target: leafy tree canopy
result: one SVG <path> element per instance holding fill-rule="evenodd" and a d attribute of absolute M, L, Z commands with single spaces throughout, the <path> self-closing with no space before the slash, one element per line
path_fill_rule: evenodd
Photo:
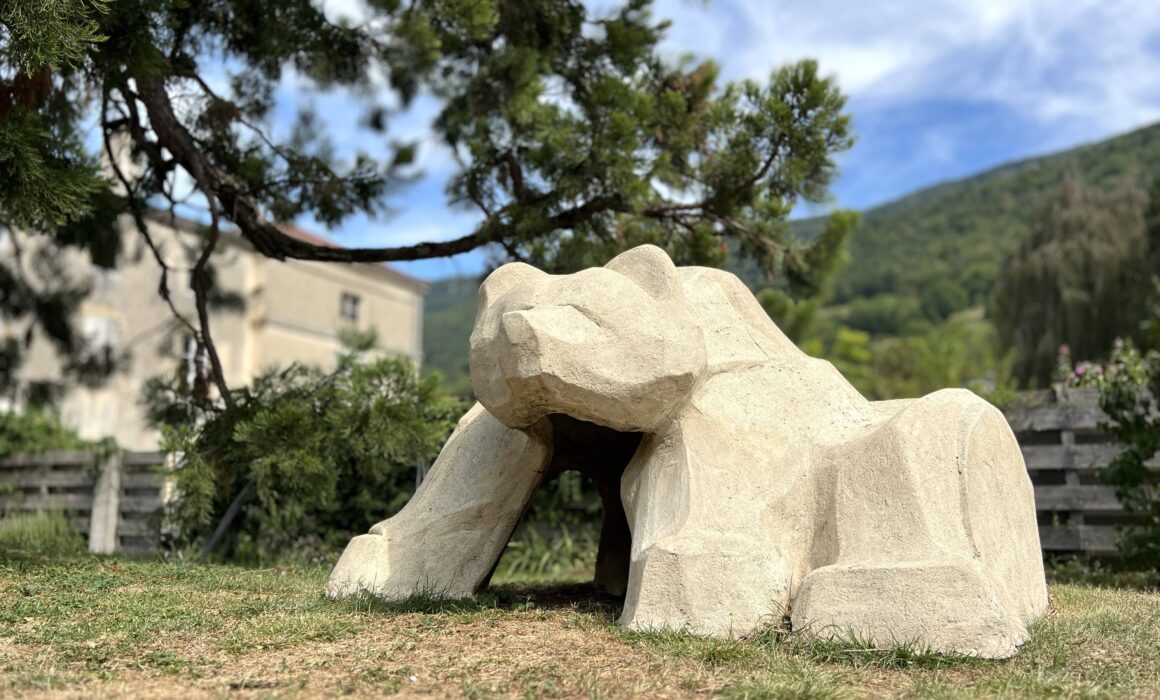
<path fill-rule="evenodd" d="M 261 374 L 251 386 L 234 390 L 233 399 L 225 410 L 190 399 L 177 377 L 155 377 L 146 388 L 144 401 L 152 421 L 163 431 L 163 448 L 185 454 L 177 472 L 177 485 L 182 494 L 170 514 L 181 548 L 214 542 L 206 548 L 245 561 L 268 562 L 282 555 L 311 549 L 317 554 L 332 551 L 369 523 L 400 510 L 413 493 L 417 464 L 432 462 L 466 406 L 445 394 L 436 378 L 421 379 L 412 363 L 404 358 L 367 356 L 373 337 L 352 342 L 330 372 L 295 365 Z M 233 502 L 246 505 L 233 516 L 227 515 Z M 233 528 L 215 527 L 225 517 L 226 526 L 236 516 Z"/>
<path fill-rule="evenodd" d="M 118 214 L 131 214 L 144 235 L 146 209 L 202 205 L 208 222 L 206 255 L 194 271 L 195 292 L 206 297 L 205 267 L 220 226 L 230 223 L 260 252 L 271 257 L 337 261 L 389 261 L 451 255 L 489 244 L 505 259 L 522 259 L 556 271 L 602 262 L 621 249 L 642 242 L 660 243 L 682 263 L 720 263 L 730 242 L 769 276 L 781 274 L 809 285 L 808 256 L 784 236 L 784 220 L 796 201 L 822 199 L 836 171 L 832 156 L 851 145 L 850 124 L 838 87 L 807 60 L 776 70 L 766 82 L 721 83 L 713 61 L 665 63 L 656 49 L 669 23 L 652 18 L 649 0 L 631 0 L 599 17 L 576 0 L 369 0 L 361 23 L 333 22 L 310 0 L 0 0 L 0 226 L 51 234 L 57 241 L 86 247 L 106 265 L 116 257 Z M 448 241 L 349 250 L 320 246 L 285 235 L 274 223 L 308 214 L 331 226 L 356 213 L 384 214 L 393 193 L 413 175 L 417 144 L 391 139 L 390 120 L 422 94 L 437 99 L 441 108 L 431 127 L 459 163 L 445 187 L 449 203 L 478 211 L 479 225 Z M 349 154 L 336 149 L 319 115 L 305 110 L 289 130 L 275 124 L 277 86 L 290 77 L 316 91 L 342 90 L 358 99 L 367 129 L 380 134 L 381 147 Z M 117 188 L 109 189 L 100 175 L 100 155 L 117 153 L 126 134 L 133 164 L 111 156 Z"/>
<path fill-rule="evenodd" d="M 620 243 L 629 238 L 659 238 L 687 258 L 705 257 L 730 235 L 772 268 L 784 248 L 777 225 L 798 198 L 820 199 L 836 170 L 830 156 L 851 144 L 843 97 L 831 80 L 820 77 L 815 63 L 807 60 L 776 71 L 765 85 L 750 81 L 719 85 L 713 62 L 664 65 L 656 50 L 667 23 L 653 20 L 646 0 L 632 0 L 606 18 L 594 18 L 582 4 L 565 0 L 370 3 L 371 17 L 360 25 L 334 24 L 309 0 L 233 1 L 133 0 L 107 4 L 94 0 L 53 0 L 36 9 L 8 0 L 0 13 L 7 40 L 2 53 L 6 91 L 21 94 L 4 106 L 5 129 L 25 128 L 3 164 L 24 177 L 5 179 L 13 193 L 50 180 L 62 186 L 55 197 L 5 197 L 5 223 L 39 229 L 55 229 L 96 208 L 89 196 L 97 187 L 96 157 L 77 136 L 80 119 L 95 113 L 105 141 L 126 130 L 145 170 L 122 203 L 125 208 L 169 199 L 176 172 L 189 174 L 213 214 L 233 222 L 260 251 L 271 256 L 331 260 L 399 260 L 458 253 L 486 243 L 500 243 L 514 256 L 541 257 L 549 267 L 565 252 L 584 243 Z M 306 113 L 287 135 L 270 127 L 278 81 L 292 71 L 318 89 L 350 88 L 363 97 L 367 125 L 386 131 L 394 100 L 403 105 L 425 91 L 443 102 L 433 127 L 461 161 L 446 190 L 452 202 L 477 208 L 484 217 L 478 228 L 453 241 L 388 248 L 337 250 L 290 238 L 271 223 L 308 212 L 333 225 L 355 212 L 381 213 L 402 168 L 414 159 L 415 143 L 396 143 L 385 161 L 364 153 L 340 159 L 315 115 Z M 226 66 L 224 85 L 211 85 L 210 70 Z"/>

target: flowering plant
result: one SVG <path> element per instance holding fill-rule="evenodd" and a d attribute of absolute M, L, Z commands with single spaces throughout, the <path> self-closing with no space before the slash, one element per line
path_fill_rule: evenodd
<path fill-rule="evenodd" d="M 1101 480 L 1115 487 L 1118 498 L 1127 512 L 1138 516 L 1136 522 L 1123 528 L 1119 548 L 1128 563 L 1151 568 L 1160 568 L 1160 350 L 1141 351 L 1130 342 L 1117 339 L 1106 366 L 1082 361 L 1072 366 L 1067 346 L 1061 346 L 1059 353 L 1059 375 L 1065 386 L 1090 387 L 1098 390 L 1100 407 L 1108 417 L 1099 428 L 1115 437 L 1121 446 L 1121 452 L 1099 473 Z"/>

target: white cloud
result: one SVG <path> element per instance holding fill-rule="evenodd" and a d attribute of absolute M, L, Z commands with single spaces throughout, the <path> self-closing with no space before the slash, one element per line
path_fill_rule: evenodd
<path fill-rule="evenodd" d="M 422 184 L 404 201 L 399 201 L 399 207 L 393 212 L 374 218 L 359 214 L 345 221 L 339 232 L 325 234 L 346 247 L 387 247 L 404 246 L 427 242 L 445 241 L 469 234 L 479 225 L 480 217 L 476 212 L 463 209 L 454 209 L 447 207 L 437 193 L 437 183 L 427 182 Z M 318 232 L 325 231 L 325 226 L 309 217 L 304 217 L 297 222 L 306 229 Z"/>
<path fill-rule="evenodd" d="M 1127 129 L 1160 117 L 1160 2 L 1149 0 L 896 0 L 886 4 L 858 0 L 721 0 L 708 4 L 678 0 L 661 0 L 656 14 L 675 19 L 669 50 L 689 50 L 719 59 L 727 76 L 763 79 L 776 66 L 805 57 L 818 57 L 823 71 L 836 74 L 842 89 L 862 104 L 888 103 L 916 99 L 948 99 L 1000 103 L 1041 122 L 1085 132 L 1107 133 Z"/>
<path fill-rule="evenodd" d="M 684 52 L 717 59 L 727 77 L 765 79 L 773 68 L 804 57 L 818 57 L 824 72 L 835 74 L 842 88 L 858 105 L 872 107 L 918 99 L 947 99 L 1000 104 L 1054 129 L 1058 139 L 1095 138 L 1160 118 L 1160 0 L 894 0 L 876 3 L 863 0 L 657 0 L 654 15 L 674 21 L 662 49 L 673 57 Z M 420 166 L 442 177 L 455 167 L 449 151 L 430 134 L 429 123 L 436 109 L 422 100 L 415 108 L 399 116 L 392 126 L 400 137 L 420 139 Z M 360 22 L 369 16 L 364 0 L 314 0 L 333 21 L 344 17 Z M 622 0 L 593 0 L 587 4 L 596 16 L 605 16 L 622 4 Z"/>
<path fill-rule="evenodd" d="M 920 149 L 930 161 L 946 164 L 955 163 L 957 154 L 957 140 L 952 136 L 941 131 L 924 131 L 919 135 Z"/>
<path fill-rule="evenodd" d="M 327 18 L 330 22 L 337 23 L 344 20 L 354 24 L 358 24 L 364 21 L 368 16 L 369 12 L 364 0 L 314 0 L 313 4 L 322 9 Z"/>
<path fill-rule="evenodd" d="M 880 201 L 934 180 L 955 176 L 1002 160 L 1098 139 L 1160 119 L 1160 0 L 729 0 L 656 0 L 654 15 L 674 21 L 661 50 L 672 57 L 685 53 L 718 60 L 725 78 L 766 79 L 773 68 L 808 56 L 819 59 L 823 73 L 834 74 L 850 102 L 862 143 L 839 159 L 849 167 L 844 190 L 859 192 L 859 201 Z M 387 137 L 420 141 L 418 167 L 428 174 L 421 184 L 392 200 L 401 213 L 383 222 L 353 221 L 340 240 L 345 244 L 392 245 L 451 238 L 468 231 L 475 217 L 443 207 L 441 187 L 456 166 L 450 152 L 429 130 L 438 107 L 434 99 L 424 98 L 391 120 Z M 352 97 L 323 97 L 328 128 L 344 148 L 355 148 L 383 138 L 358 129 Z M 364 0 L 314 0 L 334 20 L 344 16 L 360 22 L 367 18 Z M 985 161 L 974 156 L 980 139 L 995 129 L 1005 129 L 1004 136 L 989 143 Z M 283 86 L 289 99 L 302 99 L 304 85 L 290 77 Z M 605 15 L 625 0 L 591 0 L 589 7 Z M 1021 140 L 1019 153 L 1008 152 L 1013 140 Z"/>

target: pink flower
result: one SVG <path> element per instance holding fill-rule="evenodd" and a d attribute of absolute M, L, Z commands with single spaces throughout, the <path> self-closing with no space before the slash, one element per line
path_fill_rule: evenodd
<path fill-rule="evenodd" d="M 1087 363 L 1080 363 L 1075 369 L 1074 374 L 1081 377 L 1085 374 L 1088 368 Z"/>
<path fill-rule="evenodd" d="M 1065 343 L 1066 344 L 1061 344 L 1058 348 L 1057 353 L 1060 355 L 1069 355 L 1070 351 L 1069 345 Z"/>

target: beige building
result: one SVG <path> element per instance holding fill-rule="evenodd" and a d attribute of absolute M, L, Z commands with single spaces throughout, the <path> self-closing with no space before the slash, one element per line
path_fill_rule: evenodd
<path fill-rule="evenodd" d="M 298 363 L 324 367 L 332 366 L 341 347 L 339 335 L 344 328 L 375 329 L 381 352 L 408 356 L 421 362 L 421 329 L 425 283 L 383 265 L 276 261 L 255 253 L 239 235 L 225 235 L 213 259 L 218 287 L 242 302 L 241 309 L 213 311 L 211 329 L 229 386 L 242 387 L 264 369 Z M 188 335 L 158 293 L 162 271 L 142 237 L 127 223 L 120 265 L 110 272 L 91 267 L 83 254 L 68 257 L 69 274 L 88 278 L 92 289 L 76 319 L 88 347 L 123 358 L 115 372 L 97 387 L 76 386 L 71 382 L 60 404 L 63 421 L 90 439 L 111 436 L 128 449 L 154 449 L 159 435 L 147 425 L 139 402 L 144 383 L 153 376 L 182 371 L 193 359 Z M 196 315 L 188 271 L 204 241 L 194 224 L 159 214 L 150 219 L 152 237 L 170 268 L 168 287 L 177 310 L 196 325 Z M 25 382 L 59 382 L 62 374 L 59 357 L 47 342 L 32 342 L 19 376 Z M 287 226 L 288 234 L 327 246 L 327 241 Z"/>

